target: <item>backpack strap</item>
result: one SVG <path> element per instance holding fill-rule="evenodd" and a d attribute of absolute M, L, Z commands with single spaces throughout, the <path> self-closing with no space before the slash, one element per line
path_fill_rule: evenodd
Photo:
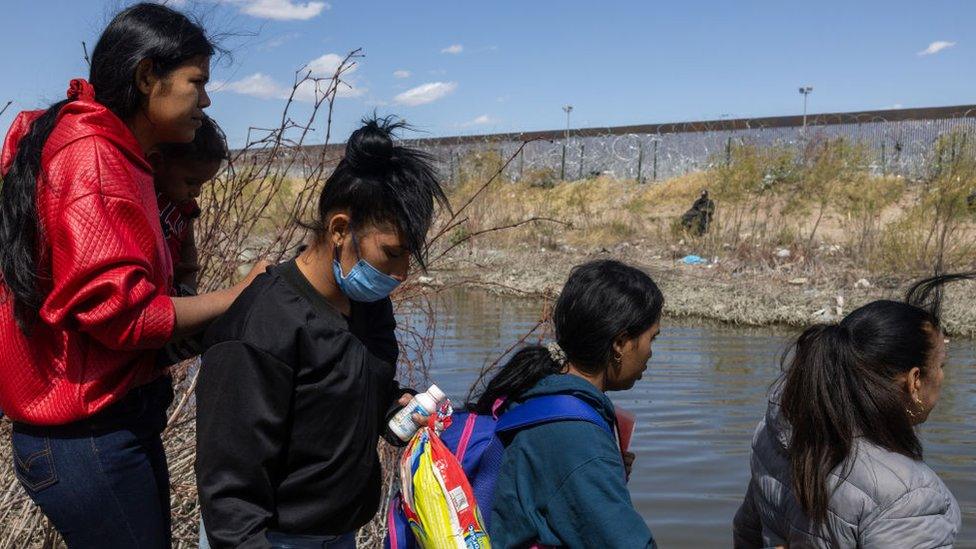
<path fill-rule="evenodd" d="M 519 430 L 537 425 L 559 421 L 584 421 L 597 425 L 610 436 L 614 436 L 612 427 L 594 408 L 582 400 L 572 395 L 547 395 L 529 399 L 518 406 L 502 414 L 495 426 L 495 433 L 512 433 Z"/>
<path fill-rule="evenodd" d="M 387 534 L 384 541 L 383 549 L 417 549 L 418 545 L 414 534 L 402 508 L 402 498 L 398 488 L 390 498 L 388 506 L 387 517 Z"/>
<path fill-rule="evenodd" d="M 455 454 L 459 463 L 462 463 L 465 454 L 478 417 L 477 413 L 471 412 L 466 419 L 465 423 Z"/>

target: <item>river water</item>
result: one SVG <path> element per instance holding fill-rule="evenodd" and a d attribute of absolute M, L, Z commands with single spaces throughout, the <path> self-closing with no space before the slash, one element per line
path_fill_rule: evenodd
<path fill-rule="evenodd" d="M 793 331 L 773 328 L 758 329 L 666 321 L 655 347 L 649 370 L 631 391 L 609 393 L 614 402 L 636 413 L 638 419 L 632 449 L 638 455 L 629 484 L 633 500 L 662 547 L 714 547 L 731 545 L 731 522 L 748 482 L 751 433 L 765 410 L 767 389 L 779 373 L 779 358 Z M 482 367 L 496 359 L 536 325 L 545 306 L 541 301 L 497 296 L 471 291 L 459 290 L 442 294 L 431 303 L 437 324 L 427 328 L 434 336 L 429 376 L 455 400 L 463 400 Z M 976 341 L 962 339 L 951 341 L 941 401 L 921 430 L 927 462 L 940 474 L 963 508 L 963 527 L 956 546 L 976 548 L 976 428 L 972 425 L 976 401 Z M 404 315 L 400 322 L 418 324 L 416 316 Z"/>

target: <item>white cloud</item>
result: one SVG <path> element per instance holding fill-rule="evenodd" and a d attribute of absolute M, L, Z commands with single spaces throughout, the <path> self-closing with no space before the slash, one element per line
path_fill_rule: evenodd
<path fill-rule="evenodd" d="M 459 44 L 453 44 L 441 50 L 441 53 L 444 53 L 456 55 L 462 53 L 463 49 L 463 45 Z"/>
<path fill-rule="evenodd" d="M 417 106 L 433 102 L 442 98 L 453 92 L 457 87 L 457 82 L 430 82 L 410 89 L 398 95 L 393 99 L 396 104 L 410 106 Z"/>
<path fill-rule="evenodd" d="M 410 71 L 406 70 L 396 70 L 393 74 L 394 77 L 400 79 L 408 78 L 410 77 L 412 73 Z"/>
<path fill-rule="evenodd" d="M 295 99 L 299 101 L 310 102 L 314 102 L 326 92 L 331 84 L 331 80 L 322 80 L 317 83 L 313 80 L 307 80 L 299 85 L 295 93 Z M 340 98 L 350 98 L 359 97 L 368 92 L 368 88 L 357 87 L 352 83 L 344 81 L 340 81 L 335 95 Z M 290 92 L 290 88 L 285 95 L 286 98 Z"/>
<path fill-rule="evenodd" d="M 462 128 L 466 128 L 476 126 L 484 126 L 492 124 L 496 124 L 499 122 L 487 114 L 483 114 L 469 121 L 460 124 L 456 124 L 456 126 Z"/>
<path fill-rule="evenodd" d="M 305 2 L 289 0 L 223 0 L 226 2 L 238 5 L 243 13 L 260 18 L 278 20 L 309 20 L 319 15 L 324 10 L 330 9 L 332 5 L 322 1 L 311 1 Z"/>
<path fill-rule="evenodd" d="M 899 103 L 895 103 L 888 108 L 891 109 L 902 109 L 903 107 L 903 105 Z"/>
<path fill-rule="evenodd" d="M 228 91 L 239 94 L 265 99 L 278 98 L 287 97 L 287 94 L 282 86 L 277 83 L 271 77 L 259 72 L 243 78 L 239 80 L 230 82 L 214 81 L 208 85 L 208 91 L 217 92 Z"/>
<path fill-rule="evenodd" d="M 292 93 L 292 85 L 283 85 L 268 75 L 258 72 L 238 80 L 229 82 L 213 81 L 208 86 L 209 92 L 221 92 L 225 91 L 265 99 L 288 99 Z M 313 102 L 329 89 L 330 79 L 343 59 L 334 54 L 327 54 L 308 63 L 307 67 L 313 78 L 325 78 L 321 81 L 307 80 L 299 85 L 294 94 L 294 100 L 305 102 Z M 339 84 L 336 95 L 341 98 L 359 97 L 367 93 L 368 89 L 357 86 L 355 82 L 344 78 Z M 357 66 L 353 65 L 344 75 L 354 71 Z"/>
<path fill-rule="evenodd" d="M 932 55 L 937 53 L 941 51 L 952 47 L 956 45 L 956 42 L 942 41 L 936 41 L 929 44 L 927 48 L 917 53 L 918 56 L 923 56 Z"/>
<path fill-rule="evenodd" d="M 307 69 L 311 71 L 311 76 L 317 78 L 331 78 L 336 72 L 345 58 L 335 53 L 329 53 L 311 61 L 307 65 Z M 343 72 L 343 77 L 347 76 L 358 69 L 358 64 L 350 63 L 345 68 Z"/>
<path fill-rule="evenodd" d="M 310 77 L 318 79 L 327 79 L 317 82 L 308 80 L 299 85 L 294 98 L 301 101 L 313 102 L 327 90 L 331 80 L 339 69 L 345 57 L 332 53 L 327 53 L 309 62 L 306 66 L 306 70 L 310 72 Z M 344 68 L 336 93 L 337 97 L 348 98 L 361 96 L 367 92 L 366 88 L 358 87 L 355 79 L 348 77 L 358 69 L 358 63 L 349 63 Z"/>
<path fill-rule="evenodd" d="M 271 38 L 261 45 L 261 49 L 268 50 L 279 47 L 289 41 L 297 38 L 302 35 L 299 33 L 288 33 Z"/>

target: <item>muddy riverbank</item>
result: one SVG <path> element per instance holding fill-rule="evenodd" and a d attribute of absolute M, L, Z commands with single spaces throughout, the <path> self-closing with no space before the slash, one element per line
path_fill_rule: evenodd
<path fill-rule="evenodd" d="M 876 299 L 900 299 L 913 279 L 909 277 L 876 278 L 843 265 L 821 264 L 814 268 L 792 263 L 786 258 L 777 265 L 749 266 L 729 261 L 706 259 L 704 264 L 687 265 L 678 257 L 666 257 L 658 250 L 638 241 L 627 241 L 611 248 L 602 247 L 585 250 L 565 247 L 558 249 L 520 247 L 515 249 L 471 248 L 440 264 L 418 280 L 425 285 L 448 287 L 455 286 L 479 287 L 502 294 L 533 296 L 555 296 L 574 265 L 594 259 L 613 258 L 639 266 L 652 275 L 662 288 L 666 298 L 666 314 L 672 317 L 688 317 L 715 320 L 732 324 L 757 326 L 774 325 L 802 326 L 812 323 L 836 320 L 860 305 Z M 944 322 L 949 335 L 976 336 L 976 283 L 965 282 L 950 286 L 944 306 Z"/>

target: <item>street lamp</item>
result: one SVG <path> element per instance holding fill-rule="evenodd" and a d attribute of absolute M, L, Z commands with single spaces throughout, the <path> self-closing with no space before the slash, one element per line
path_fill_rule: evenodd
<path fill-rule="evenodd" d="M 566 139 L 568 140 L 569 136 L 570 126 L 570 115 L 573 110 L 573 105 L 567 105 L 562 107 L 567 116 L 566 133 Z"/>
<path fill-rule="evenodd" d="M 565 181 L 565 171 L 567 147 L 569 137 L 570 125 L 570 115 L 573 109 L 573 105 L 566 105 L 561 108 L 566 112 L 567 120 L 564 143 L 562 153 L 561 172 L 560 179 Z"/>
<path fill-rule="evenodd" d="M 803 95 L 803 127 L 805 128 L 807 121 L 807 101 L 809 94 L 813 91 L 813 87 L 809 86 L 804 86 L 799 88 L 799 93 Z"/>

